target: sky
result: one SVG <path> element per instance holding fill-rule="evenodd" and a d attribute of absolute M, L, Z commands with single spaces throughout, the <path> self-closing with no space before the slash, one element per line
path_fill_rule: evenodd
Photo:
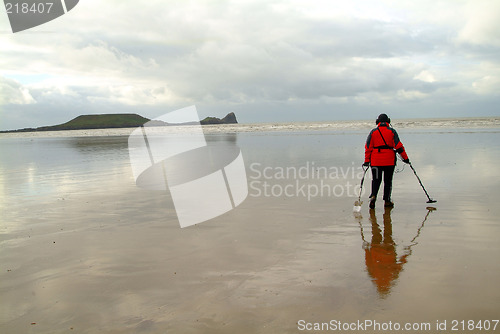
<path fill-rule="evenodd" d="M 12 33 L 6 12 L 0 9 L 0 130 L 61 124 L 81 114 L 134 113 L 151 118 L 195 104 L 201 118 L 208 116 L 222 117 L 233 111 L 240 123 L 324 121 L 374 119 L 384 111 L 393 119 L 406 118 L 500 116 L 500 0 L 421 0 L 417 1 L 391 0 L 312 0 L 166 1 L 82 0 L 70 12 L 50 22 L 22 32 Z"/>

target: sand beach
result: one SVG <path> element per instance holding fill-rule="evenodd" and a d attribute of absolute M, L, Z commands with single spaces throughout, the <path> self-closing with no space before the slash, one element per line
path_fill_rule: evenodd
<path fill-rule="evenodd" d="M 351 333 L 380 333 L 407 327 L 423 333 L 442 333 L 479 325 L 491 333 L 499 318 L 500 298 L 500 249 L 499 198 L 500 127 L 496 118 L 473 123 L 443 120 L 438 124 L 395 124 L 413 164 L 430 195 L 439 202 L 430 205 L 411 169 L 399 161 L 393 189 L 394 208 L 388 211 L 379 204 L 373 212 L 368 209 L 366 192 L 360 215 L 353 215 L 353 204 L 357 197 L 364 142 L 372 123 L 354 122 L 332 125 L 282 125 L 278 132 L 269 125 L 218 127 L 205 127 L 207 140 L 240 147 L 243 156 L 249 188 L 246 200 L 234 209 L 207 222 L 180 229 L 170 192 L 137 188 L 131 169 L 127 142 L 131 129 L 91 130 L 82 135 L 71 131 L 37 134 L 0 134 L 0 333 L 266 333 L 339 332 L 347 324 Z M 369 176 L 364 189 L 371 187 Z"/>

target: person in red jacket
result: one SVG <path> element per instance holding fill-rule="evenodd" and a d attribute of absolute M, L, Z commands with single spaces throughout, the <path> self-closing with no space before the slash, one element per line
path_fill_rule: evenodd
<path fill-rule="evenodd" d="M 409 159 L 395 129 L 390 126 L 390 118 L 385 114 L 380 114 L 376 121 L 377 127 L 372 130 L 368 136 L 365 147 L 365 157 L 364 166 L 371 166 L 372 176 L 372 187 L 369 206 L 371 209 L 375 208 L 376 198 L 383 179 L 384 181 L 384 188 L 383 199 L 385 202 L 385 207 L 393 207 L 394 205 L 391 199 L 392 185 L 392 181 L 396 163 L 396 153 L 399 153 L 405 163 L 410 163 Z"/>

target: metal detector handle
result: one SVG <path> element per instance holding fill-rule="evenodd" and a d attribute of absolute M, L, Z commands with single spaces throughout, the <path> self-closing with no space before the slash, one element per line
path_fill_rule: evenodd
<path fill-rule="evenodd" d="M 362 167 L 363 171 L 364 171 L 362 180 L 361 181 L 361 188 L 362 188 L 364 181 L 365 176 L 367 171 L 368 171 L 369 167 L 370 166 L 366 166 L 366 169 L 364 168 L 365 166 L 362 165 Z"/>

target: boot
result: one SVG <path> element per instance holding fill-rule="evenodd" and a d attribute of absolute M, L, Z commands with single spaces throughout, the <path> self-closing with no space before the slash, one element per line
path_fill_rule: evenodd
<path fill-rule="evenodd" d="M 387 201 L 387 199 L 384 204 L 384 207 L 391 208 L 395 207 L 394 206 L 394 203 L 390 200 Z"/>
<path fill-rule="evenodd" d="M 375 207 L 376 197 L 374 196 L 370 196 L 369 198 L 370 202 L 369 203 L 369 207 L 370 209 L 374 209 Z"/>

